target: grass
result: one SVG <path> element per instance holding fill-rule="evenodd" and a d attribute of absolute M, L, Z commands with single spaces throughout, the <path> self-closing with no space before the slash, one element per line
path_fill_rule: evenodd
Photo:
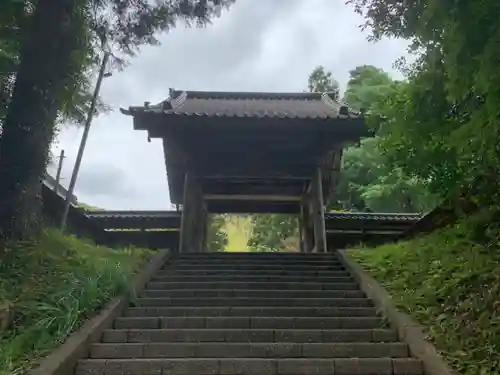
<path fill-rule="evenodd" d="M 127 290 L 131 275 L 137 272 L 152 253 L 148 250 L 131 248 L 121 249 L 113 249 L 97 246 L 89 241 L 78 239 L 55 230 L 50 229 L 45 231 L 37 243 L 29 244 L 15 244 L 7 248 L 4 261 L 0 266 L 0 306 L 11 306 L 14 313 L 14 320 L 8 328 L 0 332 L 0 375 L 19 375 L 36 364 L 38 360 L 58 346 L 87 319 L 95 314 L 113 297 Z"/>
<path fill-rule="evenodd" d="M 428 336 L 452 367 L 464 375 L 487 375 L 500 374 L 500 292 L 500 231 L 498 223 L 489 219 L 483 213 L 460 221 L 455 225 L 414 240 L 381 246 L 375 249 L 360 249 L 352 251 L 352 256 L 388 290 L 397 305 L 412 316 L 427 329 Z"/>

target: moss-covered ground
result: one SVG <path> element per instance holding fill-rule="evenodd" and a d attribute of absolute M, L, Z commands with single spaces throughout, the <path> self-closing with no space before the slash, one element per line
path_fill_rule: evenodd
<path fill-rule="evenodd" d="M 8 247 L 3 262 L 0 266 L 0 313 L 10 311 L 12 318 L 8 327 L 0 330 L 0 375 L 14 375 L 23 373 L 40 359 L 63 342 L 70 334 L 78 329 L 86 319 L 94 315 L 113 297 L 126 291 L 130 283 L 130 277 L 140 269 L 152 254 L 149 250 L 129 248 L 114 249 L 98 246 L 89 241 L 84 240 L 50 229 L 45 231 L 37 243 L 14 244 Z"/>
<path fill-rule="evenodd" d="M 500 374 L 500 231 L 498 223 L 481 214 L 464 219 L 452 226 L 413 240 L 382 246 L 375 249 L 358 249 L 351 252 L 352 256 L 388 290 L 396 304 L 426 328 L 429 338 L 441 352 L 451 366 L 464 375 L 487 375 Z"/>

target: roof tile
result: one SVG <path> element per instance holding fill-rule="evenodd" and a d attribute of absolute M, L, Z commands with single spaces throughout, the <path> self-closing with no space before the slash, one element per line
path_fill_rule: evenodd
<path fill-rule="evenodd" d="M 168 115 L 187 116 L 232 117 L 253 117 L 262 118 L 266 117 L 281 118 L 324 119 L 343 117 L 359 117 L 361 114 L 348 108 L 339 102 L 336 93 L 270 93 L 187 91 L 181 91 L 171 90 L 171 97 L 156 105 L 151 105 L 147 103 L 141 107 L 131 107 L 127 110 L 122 110 L 124 114 L 133 115 L 140 113 L 164 113 Z M 322 95 L 327 95 L 327 98 L 322 98 Z"/>

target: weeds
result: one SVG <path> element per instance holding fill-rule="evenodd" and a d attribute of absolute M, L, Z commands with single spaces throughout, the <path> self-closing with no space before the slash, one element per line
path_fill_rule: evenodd
<path fill-rule="evenodd" d="M 387 288 L 397 305 L 411 315 L 426 328 L 429 338 L 453 367 L 465 375 L 485 375 L 500 374 L 500 282 L 500 254 L 499 243 L 500 231 L 497 224 L 480 215 L 461 220 L 453 226 L 410 241 L 381 246 L 375 249 L 361 249 L 352 251 L 352 256 L 383 285 Z"/>
<path fill-rule="evenodd" d="M 38 243 L 15 244 L 6 249 L 6 257 L 0 267 L 0 306 L 12 306 L 14 314 L 12 323 L 6 330 L 0 331 L 0 375 L 12 375 L 21 374 L 34 365 L 36 361 L 58 346 L 88 318 L 94 315 L 113 297 L 126 291 L 132 274 L 136 273 L 151 254 L 148 250 L 131 248 L 121 249 L 113 249 L 97 246 L 91 242 L 63 234 L 56 230 L 49 229 L 45 231 Z"/>

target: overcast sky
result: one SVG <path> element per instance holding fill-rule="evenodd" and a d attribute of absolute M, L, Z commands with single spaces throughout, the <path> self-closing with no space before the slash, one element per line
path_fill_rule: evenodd
<path fill-rule="evenodd" d="M 169 88 L 199 90 L 299 92 L 307 88 L 307 77 L 316 65 L 324 65 L 344 87 L 348 78 L 348 71 L 358 65 L 369 64 L 382 68 L 396 76 L 400 75 L 393 68 L 394 61 L 405 54 L 406 42 L 388 39 L 375 44 L 366 41 L 367 34 L 358 29 L 363 20 L 342 0 L 237 0 L 235 5 L 205 29 L 188 29 L 180 27 L 161 37 L 162 46 L 143 48 L 127 69 L 104 80 L 101 92 L 102 99 L 115 110 L 111 114 L 98 116 L 93 122 L 76 187 L 76 195 L 81 202 L 107 209 L 170 209 L 170 203 L 161 141 L 154 139 L 148 144 L 146 132 L 133 131 L 132 118 L 121 114 L 118 108 L 144 104 L 145 100 L 154 103 L 164 100 L 168 95 Z M 62 148 L 67 155 L 62 175 L 62 184 L 67 186 L 81 137 L 82 131 L 68 126 L 61 131 L 53 148 L 54 155 Z"/>

